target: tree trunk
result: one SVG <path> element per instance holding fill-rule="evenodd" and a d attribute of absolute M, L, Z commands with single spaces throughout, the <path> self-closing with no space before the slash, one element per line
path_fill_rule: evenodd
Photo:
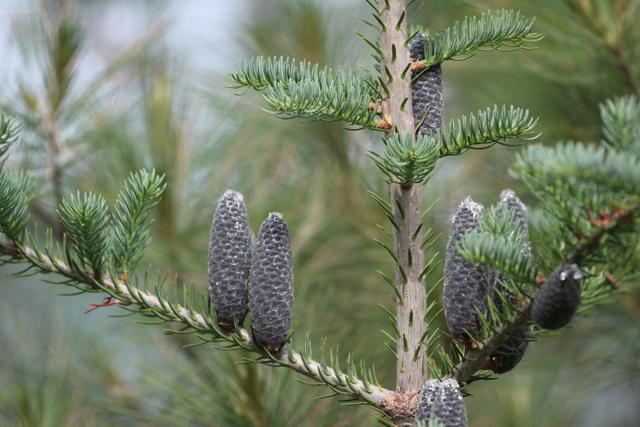
<path fill-rule="evenodd" d="M 420 390 L 427 378 L 427 356 L 423 350 L 421 340 L 426 330 L 426 291 L 420 277 L 424 267 L 424 256 L 421 246 L 422 238 L 420 230 L 421 218 L 421 186 L 391 184 L 390 192 L 394 218 L 400 230 L 394 229 L 394 247 L 399 263 L 396 267 L 395 279 L 403 298 L 397 305 L 397 326 L 399 334 L 397 342 L 397 380 L 396 391 L 400 393 L 413 393 Z M 382 113 L 385 120 L 392 125 L 390 132 L 399 132 L 403 134 L 415 134 L 411 98 L 411 73 L 407 68 L 410 62 L 410 54 L 406 44 L 407 34 L 406 0 L 379 0 L 382 21 L 385 26 L 380 37 L 380 46 L 383 53 L 382 73 L 391 95 L 382 102 Z M 405 425 L 414 421 L 406 418 L 394 420 L 399 425 Z"/>

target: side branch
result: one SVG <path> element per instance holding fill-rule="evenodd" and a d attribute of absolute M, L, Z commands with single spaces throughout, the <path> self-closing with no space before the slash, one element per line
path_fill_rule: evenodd
<path fill-rule="evenodd" d="M 453 374 L 460 384 L 467 383 L 477 371 L 483 369 L 490 355 L 510 336 L 524 325 L 530 321 L 534 295 L 525 304 L 518 308 L 512 316 L 490 336 L 480 342 L 478 347 L 469 352 L 465 357 L 453 370 Z M 625 224 L 633 220 L 640 211 L 640 205 L 634 204 L 626 210 L 615 213 L 608 219 L 608 223 L 585 239 L 567 256 L 566 262 L 572 264 L 579 264 L 585 261 L 589 254 L 599 247 L 604 236 L 615 232 Z"/>
<path fill-rule="evenodd" d="M 211 336 L 205 341 L 214 342 L 225 342 L 232 348 L 241 348 L 258 354 L 264 363 L 274 366 L 286 367 L 319 383 L 330 387 L 335 393 L 348 395 L 357 400 L 382 410 L 384 401 L 395 392 L 374 384 L 366 379 L 356 378 L 351 372 L 347 373 L 313 360 L 306 354 L 285 347 L 278 355 L 271 354 L 255 342 L 249 330 L 237 327 L 235 334 L 226 334 L 220 330 L 212 319 L 207 315 L 163 299 L 133 286 L 128 282 L 106 277 L 99 281 L 90 274 L 76 268 L 72 262 L 65 262 L 28 247 L 0 242 L 0 255 L 13 262 L 25 262 L 42 273 L 52 273 L 61 275 L 69 280 L 64 283 L 77 287 L 83 285 L 93 291 L 103 291 L 122 302 L 122 308 L 127 309 L 128 304 L 139 307 L 142 313 L 152 315 L 163 320 L 181 323 L 187 328 L 195 330 L 197 334 Z"/>

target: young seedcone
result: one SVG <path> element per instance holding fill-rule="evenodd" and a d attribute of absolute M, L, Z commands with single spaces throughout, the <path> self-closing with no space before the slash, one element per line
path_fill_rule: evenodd
<path fill-rule="evenodd" d="M 582 275 L 577 266 L 574 264 L 559 267 L 542 286 L 535 297 L 532 308 L 532 316 L 535 323 L 543 328 L 553 330 L 558 329 L 568 324 L 580 304 L 580 281 Z"/>
<path fill-rule="evenodd" d="M 472 338 L 477 338 L 481 330 L 482 324 L 478 312 L 485 314 L 487 310 L 488 282 L 488 272 L 468 262 L 457 252 L 456 247 L 463 236 L 477 228 L 479 216 L 482 212 L 483 206 L 474 202 L 470 197 L 466 197 L 460 204 L 453 219 L 445 258 L 444 275 L 444 292 L 443 299 L 446 318 L 450 333 L 456 341 L 469 345 L 473 342 Z"/>
<path fill-rule="evenodd" d="M 528 221 L 526 212 L 527 210 L 526 206 L 516 195 L 514 191 L 509 189 L 506 189 L 501 192 L 500 197 L 499 206 L 501 209 L 505 209 L 510 210 L 514 212 L 519 222 L 520 226 L 520 230 L 524 237 L 528 238 Z"/>
<path fill-rule="evenodd" d="M 443 109 L 442 78 L 441 65 L 435 65 L 427 69 L 417 69 L 412 72 L 412 100 L 414 121 L 419 133 L 425 135 L 439 131 L 442 125 Z M 411 62 L 415 62 L 420 61 L 425 59 L 424 52 L 424 45 L 428 38 L 426 35 L 421 33 L 415 36 L 411 42 L 410 49 Z"/>
<path fill-rule="evenodd" d="M 486 368 L 491 370 L 495 373 L 500 374 L 510 371 L 521 361 L 528 346 L 530 335 L 530 329 L 528 326 L 517 331 L 511 336 L 507 340 L 504 344 L 497 348 L 495 352 L 490 355 Z M 499 208 L 499 212 L 503 215 L 510 211 L 514 212 L 519 223 L 518 234 L 523 243 L 522 251 L 530 251 L 530 245 L 528 237 L 528 223 L 526 215 L 526 207 L 522 201 L 518 198 L 512 190 L 506 189 L 500 194 Z M 494 289 L 492 294 L 493 301 L 498 309 L 503 311 L 504 299 L 515 305 L 516 297 L 500 284 L 500 280 L 506 280 L 498 271 L 491 279 L 492 283 L 489 285 Z"/>
<path fill-rule="evenodd" d="M 261 225 L 252 263 L 249 286 L 249 309 L 251 317 L 253 333 L 258 342 L 273 353 L 277 353 L 287 340 L 290 328 L 293 303 L 293 287 L 292 260 L 289 231 L 280 213 L 271 213 Z"/>
<path fill-rule="evenodd" d="M 505 373 L 513 369 L 522 359 L 528 346 L 531 335 L 530 327 L 527 326 L 516 332 L 503 344 L 491 354 L 485 367 L 486 369 L 490 369 L 495 373 L 500 374 Z"/>
<path fill-rule="evenodd" d="M 448 378 L 441 381 L 436 379 L 427 380 L 421 391 L 419 401 L 416 412 L 416 419 L 418 426 L 422 425 L 426 426 L 433 425 L 440 425 L 444 427 L 467 427 L 467 415 L 462 396 L 457 381 L 452 378 Z"/>
<path fill-rule="evenodd" d="M 251 265 L 251 237 L 248 224 L 247 213 L 242 194 L 228 189 L 219 200 L 215 214 L 210 235 L 208 266 L 209 285 L 211 300 L 216 311 L 220 326 L 227 330 L 234 330 L 234 321 L 239 324 L 243 321 L 247 310 L 248 296 L 248 283 Z"/>

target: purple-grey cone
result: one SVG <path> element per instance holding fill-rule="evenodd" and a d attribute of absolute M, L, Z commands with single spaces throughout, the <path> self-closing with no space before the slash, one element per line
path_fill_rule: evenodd
<path fill-rule="evenodd" d="M 219 200 L 213 222 L 209 241 L 208 270 L 210 297 L 217 314 L 218 322 L 224 330 L 233 330 L 234 322 L 241 324 L 247 312 L 248 296 L 248 285 L 251 263 L 251 237 L 248 222 L 247 213 L 242 194 L 228 189 Z"/>
<path fill-rule="evenodd" d="M 249 286 L 249 309 L 251 317 L 253 334 L 260 344 L 267 348 L 272 354 L 278 352 L 286 342 L 290 331 L 293 302 L 293 287 L 292 258 L 290 244 L 290 235 L 286 224 L 280 213 L 271 213 L 261 225 L 253 258 Z"/>
<path fill-rule="evenodd" d="M 467 419 L 467 415 L 462 395 L 458 384 L 456 380 L 452 378 L 447 378 L 441 381 L 436 379 L 431 379 L 426 381 L 421 391 L 418 405 L 416 411 L 416 421 L 428 427 L 429 422 L 438 422 L 444 427 L 467 427 L 468 423 Z"/>
<path fill-rule="evenodd" d="M 435 65 L 429 68 L 416 71 L 412 71 L 412 107 L 414 122 L 419 134 L 425 135 L 439 131 L 442 125 L 444 104 L 443 103 L 442 71 L 440 65 Z M 428 38 L 426 35 L 421 33 L 415 36 L 410 43 L 410 56 L 412 62 L 420 61 L 425 59 L 424 52 L 424 45 Z"/>
<path fill-rule="evenodd" d="M 453 219 L 445 257 L 444 274 L 444 289 L 443 298 L 445 315 L 450 332 L 454 340 L 468 345 L 472 343 L 473 339 L 478 338 L 482 328 L 482 324 L 478 311 L 483 314 L 487 313 L 488 281 L 488 271 L 465 260 L 458 252 L 456 248 L 464 235 L 476 229 L 478 225 L 478 219 L 482 212 L 483 206 L 474 202 L 470 197 L 466 197 L 459 205 Z"/>

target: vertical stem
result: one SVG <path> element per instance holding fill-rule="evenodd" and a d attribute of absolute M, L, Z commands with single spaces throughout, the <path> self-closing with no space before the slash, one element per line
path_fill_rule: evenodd
<path fill-rule="evenodd" d="M 51 113 L 51 115 L 43 118 L 46 128 L 48 136 L 47 143 L 47 150 L 48 156 L 47 160 L 48 166 L 48 175 L 49 181 L 52 187 L 54 202 L 54 209 L 56 209 L 62 201 L 64 195 L 63 190 L 63 172 L 60 163 L 61 152 L 63 144 L 62 134 L 55 113 Z M 49 224 L 52 229 L 54 234 L 58 239 L 62 239 L 63 231 L 61 223 L 56 215 L 51 215 L 47 218 L 51 220 Z"/>
<path fill-rule="evenodd" d="M 427 377 L 426 353 L 421 350 L 421 339 L 426 329 L 425 319 L 426 309 L 426 292 L 420 276 L 424 266 L 424 256 L 421 246 L 422 239 L 419 227 L 421 220 L 421 185 L 402 185 L 392 184 L 390 189 L 393 214 L 399 230 L 394 230 L 394 247 L 399 263 L 396 267 L 395 278 L 403 297 L 397 307 L 397 326 L 399 333 L 397 344 L 397 391 L 403 393 L 420 390 Z M 391 132 L 399 132 L 405 134 L 414 134 L 414 122 L 412 114 L 411 93 L 411 73 L 406 69 L 410 61 L 410 54 L 406 44 L 407 36 L 406 0 L 379 0 L 381 19 L 385 26 L 380 37 L 380 46 L 384 56 L 382 63 L 382 74 L 389 89 L 390 97 L 381 102 L 383 118 L 393 126 Z"/>

